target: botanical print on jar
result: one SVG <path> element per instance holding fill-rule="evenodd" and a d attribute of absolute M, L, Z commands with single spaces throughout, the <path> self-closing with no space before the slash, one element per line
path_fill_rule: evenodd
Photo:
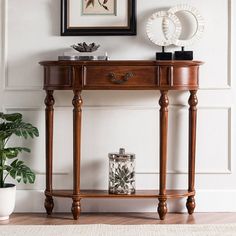
<path fill-rule="evenodd" d="M 116 15 L 116 0 L 82 0 L 82 15 Z"/>

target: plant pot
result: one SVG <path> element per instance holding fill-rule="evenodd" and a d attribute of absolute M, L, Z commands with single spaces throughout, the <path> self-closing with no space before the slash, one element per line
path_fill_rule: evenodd
<path fill-rule="evenodd" d="M 15 205 L 16 187 L 14 184 L 5 184 L 5 186 L 4 188 L 0 188 L 0 221 L 9 219 L 9 217 L 12 213 L 14 210 Z"/>

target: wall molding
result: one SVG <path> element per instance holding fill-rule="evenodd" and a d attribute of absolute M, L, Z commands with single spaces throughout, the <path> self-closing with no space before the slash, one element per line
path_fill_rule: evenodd
<path fill-rule="evenodd" d="M 6 4 L 5 0 L 0 0 L 0 4 L 1 8 L 0 7 L 1 25 L 1 46 L 0 51 L 1 55 L 1 79 L 5 84 L 6 72 L 6 53 L 7 55 L 6 50 L 7 49 L 6 42 L 6 36 L 7 32 L 6 25 L 6 16 L 5 16 L 7 11 L 6 8 Z M 4 88 L 5 85 L 3 83 L 2 87 Z"/>
<path fill-rule="evenodd" d="M 107 105 L 83 105 L 81 110 L 133 110 L 154 110 L 159 112 L 160 106 L 158 105 Z M 40 111 L 44 112 L 45 108 L 46 107 L 36 106 L 17 106 L 19 107 L 11 106 L 2 106 L 2 109 L 6 111 L 17 111 L 15 110 L 24 111 Z M 229 105 L 214 105 L 210 106 L 206 105 L 201 105 L 196 107 L 199 110 L 209 110 L 224 109 L 231 110 L 233 106 Z M 72 105 L 61 105 L 57 106 L 54 106 L 55 111 L 66 111 L 71 110 L 72 112 L 73 108 Z M 189 107 L 188 105 L 180 104 L 171 104 L 167 107 L 170 109 L 188 109 Z"/>
<path fill-rule="evenodd" d="M 228 71 L 227 80 L 229 88 L 232 88 L 232 73 L 233 67 L 232 63 L 233 59 L 232 51 L 233 45 L 232 46 L 233 38 L 233 6 L 233 0 L 228 0 Z"/>
<path fill-rule="evenodd" d="M 56 176 L 66 176 L 71 174 L 68 172 L 53 172 L 53 175 Z M 46 172 L 37 172 L 36 170 L 35 174 L 38 175 L 42 175 L 40 176 L 45 175 L 46 175 Z"/>
<path fill-rule="evenodd" d="M 227 105 L 223 106 L 199 106 L 197 110 L 226 110 L 228 114 L 228 155 L 227 170 L 215 170 L 196 171 L 196 175 L 212 175 L 216 174 L 223 175 L 231 175 L 232 173 L 232 130 L 232 107 Z M 86 106 L 86 104 L 83 108 L 84 111 L 101 110 L 105 111 L 116 110 L 124 110 L 128 111 L 135 110 L 139 111 L 148 110 L 155 110 L 159 115 L 159 106 L 129 106 L 102 106 L 98 105 L 92 106 Z M 2 110 L 6 112 L 25 111 L 34 111 L 44 112 L 44 108 L 40 107 L 13 107 L 5 106 Z M 159 171 L 155 170 L 145 171 L 139 170 L 135 172 L 139 175 L 159 175 Z M 179 105 L 170 105 L 168 110 L 175 109 L 185 109 L 187 113 L 189 106 L 185 105 L 177 104 Z M 167 171 L 167 174 L 172 175 L 187 175 L 187 171 Z M 66 111 L 70 110 L 72 113 L 72 106 L 60 106 L 54 108 L 58 111 Z M 63 172 L 61 173 L 55 173 L 58 175 L 68 175 L 68 173 Z M 44 171 L 41 175 L 45 175 Z"/>
<path fill-rule="evenodd" d="M 38 91 L 42 90 L 42 86 L 25 86 L 17 87 L 9 86 L 8 66 L 8 0 L 1 0 L 2 8 L 1 7 L 2 15 L 2 20 L 1 18 L 2 26 L 2 57 L 2 73 L 1 73 L 3 80 L 3 90 L 6 91 Z"/>

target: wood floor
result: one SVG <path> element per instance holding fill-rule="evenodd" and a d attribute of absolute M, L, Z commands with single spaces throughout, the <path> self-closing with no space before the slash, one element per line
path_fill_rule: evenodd
<path fill-rule="evenodd" d="M 9 220 L 0 222 L 0 225 L 4 224 L 17 225 L 57 225 L 80 224 L 127 224 L 131 225 L 142 224 L 215 224 L 236 223 L 236 213 L 196 213 L 192 216 L 185 214 L 171 214 L 169 213 L 164 221 L 160 221 L 158 218 L 157 213 L 127 213 L 119 214 L 121 213 L 103 214 L 82 214 L 79 220 L 77 221 L 72 220 L 71 214 L 55 214 L 50 217 L 47 217 L 46 214 L 29 214 L 26 213 L 22 214 L 13 214 Z"/>

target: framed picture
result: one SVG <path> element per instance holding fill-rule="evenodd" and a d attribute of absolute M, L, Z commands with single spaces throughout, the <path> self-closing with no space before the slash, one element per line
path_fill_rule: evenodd
<path fill-rule="evenodd" d="M 92 35 L 98 36 L 101 35 L 136 35 L 136 0 L 61 0 L 61 36 L 69 36 Z"/>

